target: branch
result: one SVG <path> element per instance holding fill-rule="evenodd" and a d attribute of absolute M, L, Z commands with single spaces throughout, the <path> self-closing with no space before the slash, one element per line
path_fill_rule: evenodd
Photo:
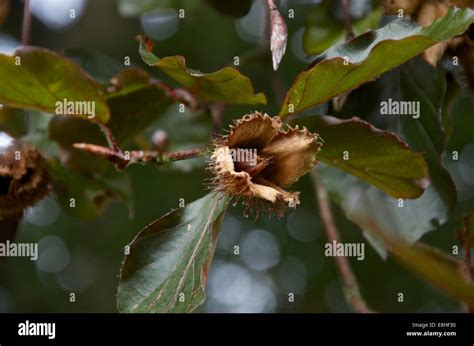
<path fill-rule="evenodd" d="M 355 36 L 352 25 L 352 21 L 351 18 L 349 1 L 347 0 L 341 0 L 342 4 L 343 13 L 344 13 L 345 22 L 346 36 L 346 40 L 350 40 L 354 38 Z"/>
<path fill-rule="evenodd" d="M 82 150 L 94 155 L 99 156 L 115 164 L 118 169 L 122 170 L 131 164 L 139 163 L 143 164 L 150 163 L 155 163 L 160 165 L 169 162 L 189 159 L 206 155 L 207 150 L 198 148 L 183 151 L 164 153 L 157 151 L 151 151 L 135 150 L 127 152 L 128 151 L 123 152 L 122 150 L 116 151 L 110 148 L 98 145 L 85 143 L 76 143 L 72 146 L 77 149 Z"/>
<path fill-rule="evenodd" d="M 463 263 L 462 261 L 459 267 L 461 275 L 468 282 L 472 280 L 471 263 L 471 241 L 472 241 L 471 237 L 469 221 L 469 216 L 463 217 L 463 223 L 462 227 L 458 231 L 458 237 L 461 243 L 464 247 L 465 254 Z M 466 305 L 468 304 L 463 304 L 466 312 L 474 312 L 474 310 L 472 310 Z"/>
<path fill-rule="evenodd" d="M 218 135 L 222 127 L 222 115 L 225 109 L 225 104 L 223 103 L 216 103 L 209 106 L 211 115 L 212 125 L 212 136 L 211 134 L 212 139 L 216 138 Z"/>
<path fill-rule="evenodd" d="M 118 145 L 110 129 L 107 125 L 100 123 L 99 126 L 103 133 L 106 138 L 108 144 L 110 149 L 112 149 L 114 152 L 121 153 L 121 150 Z"/>
<path fill-rule="evenodd" d="M 196 96 L 187 90 L 182 88 L 173 88 L 161 82 L 156 82 L 156 85 L 160 87 L 164 91 L 168 97 L 170 97 L 173 101 L 183 103 L 193 111 L 198 110 L 200 106 Z"/>
<path fill-rule="evenodd" d="M 461 230 L 460 231 L 460 238 L 461 242 L 464 246 L 465 250 L 465 254 L 464 263 L 466 267 L 466 275 L 469 280 L 472 280 L 471 263 L 471 236 L 469 224 L 469 217 L 465 216 L 463 220 L 463 226 Z"/>
<path fill-rule="evenodd" d="M 279 65 L 286 50 L 288 33 L 286 24 L 278 9 L 273 0 L 267 0 L 267 5 L 269 10 L 270 20 L 270 46 L 272 53 L 273 67 L 275 71 L 277 70 Z"/>
<path fill-rule="evenodd" d="M 375 312 L 369 308 L 362 297 L 360 291 L 356 278 L 352 271 L 350 264 L 347 258 L 343 256 L 334 256 L 344 287 L 344 292 L 347 303 L 351 306 L 354 311 L 361 313 L 371 313 Z M 340 235 L 333 219 L 327 192 L 325 188 L 318 182 L 316 176 L 312 172 L 312 176 L 315 187 L 315 192 L 318 202 L 321 216 L 329 242 L 340 243 Z"/>
<path fill-rule="evenodd" d="M 22 33 L 22 40 L 21 38 L 22 45 L 28 45 L 30 36 L 31 20 L 30 0 L 24 0 L 24 10 L 23 14 Z"/>

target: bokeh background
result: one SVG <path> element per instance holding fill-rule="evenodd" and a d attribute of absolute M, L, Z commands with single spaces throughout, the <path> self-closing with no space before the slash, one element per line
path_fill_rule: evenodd
<path fill-rule="evenodd" d="M 180 54 L 186 57 L 188 66 L 207 73 L 232 64 L 235 55 L 241 58 L 241 71 L 251 79 L 256 91 L 265 93 L 269 101 L 268 105 L 257 108 L 270 114 L 277 114 L 285 92 L 296 76 L 310 60 L 303 51 L 302 42 L 304 27 L 309 11 L 318 1 L 305 0 L 281 1 L 281 10 L 295 9 L 295 18 L 287 21 L 289 29 L 289 41 L 286 55 L 278 72 L 273 71 L 265 39 L 264 2 L 259 0 L 253 2 L 249 11 L 237 18 L 220 12 L 208 1 L 39 0 L 31 0 L 33 18 L 30 44 L 60 51 L 71 48 L 81 48 L 96 52 L 120 63 L 129 55 L 133 65 L 147 68 L 138 55 L 138 44 L 134 38 L 136 34 L 145 33 L 154 40 L 157 54 L 163 56 Z M 207 193 L 202 180 L 208 176 L 204 169 L 204 159 L 194 159 L 192 165 L 136 166 L 128 168 L 132 189 L 133 219 L 125 205 L 115 202 L 109 203 L 100 217 L 94 220 L 83 220 L 70 216 L 61 208 L 53 195 L 28 210 L 17 234 L 17 242 L 39 242 L 40 255 L 36 262 L 23 258 L 10 258 L 0 264 L 0 312 L 116 312 L 115 298 L 118 275 L 124 247 L 141 228 L 178 205 L 180 197 L 189 203 Z M 244 218 L 239 207 L 229 209 L 223 224 L 207 287 L 207 302 L 197 311 L 206 312 L 346 312 L 351 311 L 344 299 L 341 283 L 333 259 L 324 256 L 325 235 L 309 177 L 305 175 L 293 188 L 302 192 L 300 206 L 282 219 L 262 217 L 256 222 Z M 369 245 L 357 226 L 348 221 L 335 205 L 333 210 L 344 242 L 366 242 L 366 256 L 364 261 L 350 260 L 364 296 L 374 310 L 388 312 L 444 312 L 461 311 L 458 302 L 447 298 L 436 289 L 408 272 L 391 259 L 383 260 Z M 191 133 L 201 137 L 210 134 L 209 126 L 186 127 L 186 117 L 194 117 L 190 112 L 178 114 L 175 107 L 171 107 L 144 135 L 149 136 L 156 128 L 166 129 L 172 141 L 179 141 Z M 0 28 L 0 52 L 11 54 L 20 43 L 23 10 L 21 1 L 10 1 L 10 9 Z M 465 200 L 474 196 L 474 145 L 466 144 L 461 155 L 463 166 L 449 167 Z M 446 250 L 457 243 L 454 229 L 445 227 L 424 236 L 423 240 Z M 224 125 L 257 107 L 230 106 L 225 109 Z M 352 0 L 353 16 L 363 16 L 370 12 L 369 1 Z M 48 115 L 41 115 L 30 121 L 30 130 L 46 129 Z M 336 4 L 327 22 L 342 24 L 342 11 Z M 179 19 L 177 10 L 186 9 L 185 19 Z M 404 293 L 405 300 L 402 304 L 396 300 L 399 292 Z M 76 9 L 76 19 L 69 18 L 70 7 Z M 68 296 L 73 291 L 77 300 L 71 304 Z M 288 302 L 289 292 L 295 293 L 295 302 Z M 235 245 L 240 246 L 240 255 L 234 255 Z M 317 110 L 323 114 L 328 110 L 323 106 Z"/>

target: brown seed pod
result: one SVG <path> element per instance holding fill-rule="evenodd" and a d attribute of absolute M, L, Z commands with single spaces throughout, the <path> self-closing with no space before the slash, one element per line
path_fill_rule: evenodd
<path fill-rule="evenodd" d="M 283 216 L 285 210 L 289 207 L 295 208 L 299 201 L 299 192 L 290 192 L 283 190 L 290 186 L 317 164 L 316 155 L 322 145 L 316 134 L 312 134 L 305 128 L 301 129 L 288 127 L 284 128 L 279 117 L 272 118 L 266 114 L 256 112 L 245 116 L 234 123 L 229 134 L 218 139 L 214 143 L 215 147 L 209 164 L 209 168 L 213 174 L 210 186 L 219 191 L 225 192 L 237 200 L 241 199 L 245 208 L 246 212 L 256 212 L 257 218 L 260 212 L 275 214 L 279 217 Z"/>
<path fill-rule="evenodd" d="M 14 224 L 20 220 L 26 207 L 32 206 L 45 197 L 49 192 L 49 178 L 44 163 L 44 159 L 38 150 L 30 146 L 18 143 L 15 143 L 2 152 L 0 152 L 0 225 L 0 241 L 3 239 L 10 239 L 13 234 L 10 234 Z"/>

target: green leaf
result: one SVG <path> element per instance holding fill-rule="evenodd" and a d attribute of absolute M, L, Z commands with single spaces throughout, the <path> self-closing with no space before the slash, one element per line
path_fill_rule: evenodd
<path fill-rule="evenodd" d="M 419 122 L 426 132 L 435 149 L 440 155 L 446 147 L 446 140 L 442 123 L 442 117 L 441 113 L 446 89 L 446 77 L 443 68 L 433 68 L 420 57 L 410 61 L 401 67 L 400 88 L 400 100 L 417 100 L 420 104 L 420 116 L 418 119 L 407 117 L 402 118 L 410 122 Z"/>
<path fill-rule="evenodd" d="M 364 232 L 364 234 L 378 253 L 385 259 L 387 255 L 386 246 L 373 236 L 374 229 L 382 231 L 386 234 L 400 238 L 411 244 L 415 242 L 428 232 L 436 229 L 440 225 L 448 221 L 449 211 L 434 189 L 428 188 L 419 199 L 411 200 L 403 200 L 403 206 L 400 206 L 400 200 L 391 197 L 382 191 L 342 171 L 321 163 L 315 171 L 315 178 L 320 181 L 343 210 L 347 218 L 358 225 Z"/>
<path fill-rule="evenodd" d="M 107 125 L 111 130 L 118 143 L 122 144 L 140 133 L 167 110 L 172 101 L 159 86 L 151 83 L 149 76 L 145 71 L 138 69 L 125 69 L 111 78 L 114 83 L 114 90 L 105 97 L 111 110 L 111 117 Z M 53 118 L 50 122 L 48 130 L 50 138 L 58 142 L 64 147 L 70 147 L 73 143 L 84 142 L 105 145 L 106 141 L 98 126 L 85 120 L 62 116 Z"/>
<path fill-rule="evenodd" d="M 150 42 L 145 36 L 138 36 L 140 43 L 139 52 L 144 62 L 151 66 L 157 67 L 192 93 L 196 95 L 200 101 L 205 101 L 224 102 L 232 104 L 266 104 L 267 100 L 263 93 L 254 94 L 253 86 L 249 78 L 241 74 L 237 69 L 230 67 L 226 67 L 218 71 L 207 74 L 188 68 L 185 62 L 185 58 L 181 56 L 176 56 L 159 58 L 151 52 Z"/>
<path fill-rule="evenodd" d="M 457 98 L 453 106 L 453 132 L 449 142 L 448 149 L 450 152 L 455 151 L 461 152 L 465 146 L 474 143 L 474 118 L 472 112 L 474 108 L 474 97 L 468 93 Z"/>
<path fill-rule="evenodd" d="M 423 193 L 429 183 L 427 166 L 422 154 L 413 152 L 396 134 L 378 129 L 369 123 L 355 117 L 347 120 L 342 120 L 328 116 L 318 116 L 305 118 L 309 128 L 314 128 L 324 142 L 320 152 L 317 156 L 318 160 L 343 170 L 379 188 L 393 197 L 400 198 L 417 198 Z M 312 120 L 313 124 L 308 124 L 308 120 Z"/>
<path fill-rule="evenodd" d="M 130 245 L 130 254 L 125 256 L 121 271 L 117 297 L 119 310 L 123 312 L 190 312 L 205 301 L 205 286 L 210 264 L 214 251 L 221 222 L 228 203 L 228 196 L 215 192 L 211 193 L 185 207 L 174 210 L 155 221 L 140 232 Z"/>
<path fill-rule="evenodd" d="M 96 116 L 93 121 L 107 122 L 110 115 L 109 109 L 101 94 L 101 87 L 73 62 L 46 49 L 33 47 L 23 47 L 16 51 L 13 56 L 0 54 L 0 94 L 0 103 L 16 108 L 39 110 L 54 114 L 56 109 L 56 102 L 65 100 L 75 102 L 94 102 Z M 77 116 L 84 118 L 88 116 L 84 114 Z"/>
<path fill-rule="evenodd" d="M 73 61 L 93 77 L 93 78 L 101 83 L 107 83 L 112 77 L 123 69 L 123 63 L 121 63 L 104 54 L 95 51 L 91 51 L 81 48 L 70 48 L 63 51 L 64 56 Z"/>
<path fill-rule="evenodd" d="M 420 116 L 417 120 L 409 116 L 401 116 L 402 133 L 408 144 L 416 151 L 423 152 L 429 167 L 429 172 L 431 179 L 431 184 L 430 188 L 434 189 L 445 205 L 447 210 L 451 211 L 454 209 L 457 199 L 457 194 L 455 185 L 449 173 L 442 163 L 441 155 L 444 151 L 445 145 L 444 133 L 441 124 L 441 105 L 444 95 L 445 87 L 443 74 L 441 78 L 437 72 L 431 71 L 431 68 L 424 61 L 418 60 L 414 60 L 403 66 L 400 71 L 400 98 L 404 100 L 415 100 L 420 103 Z"/>
<path fill-rule="evenodd" d="M 93 219 L 99 216 L 110 199 L 121 201 L 129 207 L 131 191 L 131 185 L 127 174 L 111 171 L 99 177 L 79 173 L 68 169 L 56 161 L 48 161 L 48 171 L 52 178 L 54 190 L 64 210 L 76 217 L 87 219 Z"/>
<path fill-rule="evenodd" d="M 413 22 L 405 20 L 395 20 L 382 28 L 362 35 L 349 42 L 331 48 L 319 56 L 315 60 L 308 68 L 298 75 L 294 83 L 286 95 L 284 103 L 279 115 L 283 117 L 291 113 L 299 112 L 327 101 L 336 96 L 341 94 L 375 78 L 412 58 L 435 44 L 465 31 L 469 24 L 474 22 L 474 11 L 467 8 L 463 9 L 451 8 L 447 14 L 427 27 L 423 27 Z"/>

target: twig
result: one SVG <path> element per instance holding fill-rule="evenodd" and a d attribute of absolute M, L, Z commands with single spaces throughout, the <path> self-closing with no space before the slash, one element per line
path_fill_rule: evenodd
<path fill-rule="evenodd" d="M 24 0 L 23 22 L 22 25 L 22 45 L 28 45 L 30 36 L 31 20 L 30 0 Z"/>
<path fill-rule="evenodd" d="M 334 257 L 344 285 L 344 292 L 346 300 L 353 310 L 360 313 L 371 313 L 375 312 L 369 308 L 362 297 L 360 291 L 356 278 L 352 271 L 350 264 L 346 257 L 341 256 Z M 321 216 L 329 242 L 333 242 L 340 243 L 340 238 L 339 233 L 333 219 L 327 192 L 323 186 L 318 182 L 313 172 L 313 180 L 315 187 L 315 191 L 319 206 Z"/>
<path fill-rule="evenodd" d="M 117 151 L 110 148 L 98 145 L 85 143 L 76 143 L 72 145 L 77 149 L 82 150 L 94 155 L 102 157 L 111 162 L 116 164 L 117 168 L 122 170 L 131 164 L 138 163 L 144 164 L 149 163 L 163 164 L 168 162 L 184 160 L 206 155 L 207 150 L 198 148 L 183 151 L 164 153 L 157 151 L 151 151 L 135 150 L 128 152 L 124 152 L 121 150 Z"/>
<path fill-rule="evenodd" d="M 472 280 L 471 263 L 471 240 L 472 242 L 469 224 L 469 217 L 467 216 L 463 218 L 463 222 L 462 226 L 458 231 L 458 237 L 461 243 L 464 247 L 465 254 L 464 261 L 460 263 L 459 267 L 460 275 L 468 282 Z M 474 312 L 474 310 L 470 308 L 467 304 L 463 304 L 465 311 L 470 313 Z"/>
<path fill-rule="evenodd" d="M 352 25 L 352 21 L 351 18 L 349 1 L 347 0 L 341 0 L 345 21 L 346 36 L 346 40 L 350 40 L 354 38 L 355 36 Z"/>
<path fill-rule="evenodd" d="M 156 82 L 156 85 L 164 90 L 167 96 L 174 100 L 176 102 L 180 102 L 184 104 L 188 107 L 193 111 L 198 110 L 200 106 L 196 96 L 189 91 L 185 89 L 181 88 L 173 88 L 161 82 Z"/>
<path fill-rule="evenodd" d="M 114 152 L 121 153 L 121 150 L 118 145 L 110 129 L 107 125 L 100 123 L 99 126 L 103 133 L 106 138 L 108 144 L 110 149 L 112 149 Z"/>
<path fill-rule="evenodd" d="M 31 17 L 30 0 L 24 0 L 23 15 L 22 25 L 21 40 L 23 46 L 24 46 L 28 45 L 30 40 L 31 22 Z M 25 129 L 29 132 L 30 124 L 29 111 L 25 109 L 24 114 L 24 125 Z"/>
<path fill-rule="evenodd" d="M 211 134 L 212 139 L 216 138 L 218 135 L 222 127 L 222 115 L 224 111 L 225 107 L 225 103 L 216 103 L 209 106 L 210 110 L 212 122 L 212 136 Z"/>
<path fill-rule="evenodd" d="M 472 242 L 469 224 L 469 217 L 464 217 L 463 231 L 464 233 L 464 239 L 465 255 L 464 262 L 466 266 L 469 279 L 472 280 L 471 263 L 471 240 Z"/>
<path fill-rule="evenodd" d="M 277 70 L 279 65 L 286 50 L 288 33 L 286 24 L 278 9 L 273 0 L 267 0 L 267 4 L 269 12 L 270 20 L 269 24 L 270 26 L 270 46 L 272 54 L 273 67 L 275 71 Z"/>

